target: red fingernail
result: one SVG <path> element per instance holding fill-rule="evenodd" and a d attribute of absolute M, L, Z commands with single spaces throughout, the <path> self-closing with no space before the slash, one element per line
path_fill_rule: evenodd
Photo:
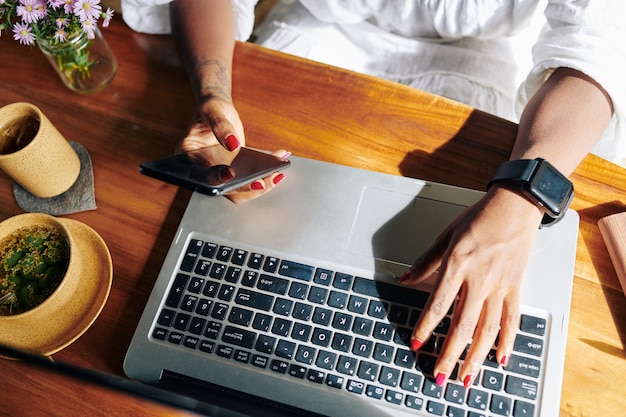
<path fill-rule="evenodd" d="M 417 339 L 412 339 L 411 342 L 411 350 L 414 352 L 416 352 L 423 346 L 424 342 Z"/>
<path fill-rule="evenodd" d="M 279 174 L 272 180 L 275 185 L 281 182 L 285 177 L 285 175 L 281 173 L 282 174 Z"/>
<path fill-rule="evenodd" d="M 406 281 L 411 277 L 411 273 L 410 271 L 406 271 L 403 275 L 400 276 L 397 280 L 398 283 L 402 283 Z"/>
<path fill-rule="evenodd" d="M 225 182 L 226 181 L 230 180 L 234 177 L 230 170 L 231 169 L 225 168 L 220 171 L 218 176 L 220 180 Z"/>
<path fill-rule="evenodd" d="M 251 184 L 250 186 L 252 190 L 263 190 L 265 187 L 262 181 L 256 181 L 252 183 Z"/>
<path fill-rule="evenodd" d="M 503 356 L 500 363 L 501 363 L 502 366 L 505 367 L 508 365 L 509 361 L 509 357 L 507 356 Z"/>
<path fill-rule="evenodd" d="M 448 375 L 445 373 L 438 373 L 436 377 L 436 384 L 441 387 L 443 386 L 446 380 Z"/>
<path fill-rule="evenodd" d="M 471 374 L 467 374 L 463 381 L 463 384 L 466 389 L 470 387 L 473 383 L 475 378 L 475 375 Z"/>
<path fill-rule="evenodd" d="M 226 147 L 231 151 L 233 151 L 237 149 L 240 145 L 240 143 L 236 137 L 232 134 L 228 136 L 227 136 L 225 140 Z"/>

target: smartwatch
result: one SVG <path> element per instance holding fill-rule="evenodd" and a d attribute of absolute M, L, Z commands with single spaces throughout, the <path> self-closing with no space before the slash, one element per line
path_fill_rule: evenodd
<path fill-rule="evenodd" d="M 493 177 L 488 184 L 487 189 L 496 183 L 502 183 L 508 188 L 519 192 L 531 201 L 544 209 L 544 215 L 540 226 L 550 226 L 562 219 L 573 198 L 574 190 L 572 182 L 547 161 L 541 158 L 537 158 L 533 160 L 527 159 L 508 161 L 499 166 Z"/>

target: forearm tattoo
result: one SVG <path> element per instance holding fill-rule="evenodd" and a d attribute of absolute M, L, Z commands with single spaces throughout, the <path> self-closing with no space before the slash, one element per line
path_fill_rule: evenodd
<path fill-rule="evenodd" d="M 229 65 L 222 60 L 216 59 L 207 59 L 203 57 L 195 62 L 194 66 L 198 81 L 198 91 L 200 96 L 219 96 L 230 99 L 231 91 L 231 80 L 229 74 Z"/>

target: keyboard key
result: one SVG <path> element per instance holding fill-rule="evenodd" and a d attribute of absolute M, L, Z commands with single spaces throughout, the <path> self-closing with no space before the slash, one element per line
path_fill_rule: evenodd
<path fill-rule="evenodd" d="M 380 340 L 387 341 L 391 340 L 394 333 L 393 325 L 386 323 L 376 322 L 373 333 L 373 337 Z"/>
<path fill-rule="evenodd" d="M 225 326 L 224 331 L 222 338 L 222 341 L 238 346 L 250 349 L 253 345 L 256 337 L 256 333 L 251 331 L 242 329 L 232 326 Z"/>
<path fill-rule="evenodd" d="M 306 375 L 307 369 L 307 368 L 295 364 L 291 364 L 289 368 L 288 373 L 289 375 L 300 379 L 304 379 Z"/>
<path fill-rule="evenodd" d="M 316 307 L 314 311 L 313 317 L 312 321 L 317 324 L 324 326 L 328 326 L 331 320 L 332 316 L 332 311 L 328 309 L 320 307 Z"/>
<path fill-rule="evenodd" d="M 323 384 L 325 379 L 325 373 L 323 372 L 312 369 L 307 370 L 307 380 L 319 384 Z"/>
<path fill-rule="evenodd" d="M 346 274 L 338 272 L 337 272 L 334 277 L 333 282 L 333 287 L 344 290 L 349 290 L 352 284 L 353 280 L 353 276 L 351 275 Z"/>
<path fill-rule="evenodd" d="M 325 304 L 326 299 L 328 292 L 328 290 L 324 288 L 320 287 L 312 286 L 314 287 L 311 287 L 307 298 L 310 302 L 318 304 Z"/>
<path fill-rule="evenodd" d="M 513 416 L 518 417 L 530 417 L 534 415 L 535 408 L 533 404 L 526 402 L 517 400 L 514 405 Z"/>
<path fill-rule="evenodd" d="M 200 259 L 196 266 L 194 270 L 194 273 L 201 276 L 208 276 L 211 269 L 213 265 L 212 261 L 211 261 L 204 259 Z M 216 278 L 216 275 L 212 277 Z M 219 265 L 221 264 L 216 264 Z"/>
<path fill-rule="evenodd" d="M 511 398 L 505 397 L 500 395 L 494 394 L 491 401 L 490 410 L 493 413 L 503 416 L 509 416 L 511 411 L 512 403 Z"/>
<path fill-rule="evenodd" d="M 465 417 L 465 412 L 463 409 L 451 406 L 449 406 L 446 412 L 446 417 Z"/>
<path fill-rule="evenodd" d="M 314 267 L 308 265 L 290 261 L 286 260 L 283 260 L 279 268 L 278 273 L 281 275 L 289 277 L 306 281 L 310 281 L 313 277 Z"/>
<path fill-rule="evenodd" d="M 291 297 L 297 299 L 304 300 L 308 292 L 309 288 L 307 284 L 296 281 L 293 281 L 290 286 L 288 294 Z"/>
<path fill-rule="evenodd" d="M 231 310 L 228 320 L 231 323 L 247 327 L 251 324 L 253 315 L 253 311 L 234 306 Z"/>
<path fill-rule="evenodd" d="M 267 257 L 263 265 L 262 269 L 266 272 L 270 273 L 274 273 L 277 271 L 279 264 L 279 259 L 275 257 Z"/>
<path fill-rule="evenodd" d="M 169 291 L 165 304 L 170 307 L 177 308 L 183 295 L 189 279 L 189 275 L 179 273 L 177 274 Z"/>
<path fill-rule="evenodd" d="M 391 390 L 387 390 L 385 396 L 386 401 L 390 403 L 398 405 L 402 404 L 403 396 L 403 394 L 399 392 Z"/>
<path fill-rule="evenodd" d="M 337 364 L 337 371 L 343 374 L 350 375 L 355 375 L 358 363 L 358 361 L 354 358 L 342 355 L 340 355 Z"/>
<path fill-rule="evenodd" d="M 347 306 L 348 294 L 344 292 L 336 291 L 332 290 L 334 291 L 330 291 L 330 294 L 328 298 L 327 304 L 331 307 L 339 309 L 343 309 Z"/>
<path fill-rule="evenodd" d="M 310 325 L 305 324 L 301 323 L 294 323 L 294 325 L 291 333 L 291 337 L 296 340 L 303 342 L 307 342 L 311 333 L 312 329 Z"/>
<path fill-rule="evenodd" d="M 252 253 L 248 261 L 247 265 L 249 268 L 256 269 L 256 270 L 260 269 L 263 263 L 264 257 L 263 255 L 256 253 Z"/>
<path fill-rule="evenodd" d="M 444 399 L 450 403 L 459 404 L 463 404 L 465 398 L 466 390 L 462 385 L 452 384 L 454 383 L 448 383 L 445 390 Z"/>
<path fill-rule="evenodd" d="M 371 300 L 368 309 L 368 315 L 372 317 L 377 318 L 383 319 L 387 317 L 387 312 L 388 304 L 378 300 Z"/>
<path fill-rule="evenodd" d="M 351 295 L 348 304 L 348 310 L 354 313 L 360 314 L 364 314 L 366 311 L 368 303 L 366 298 L 354 295 Z"/>
<path fill-rule="evenodd" d="M 338 356 L 334 353 L 322 350 L 320 350 L 315 363 L 318 367 L 329 370 L 333 370 L 334 368 L 337 357 Z"/>
<path fill-rule="evenodd" d="M 383 366 L 380 373 L 378 381 L 384 385 L 393 387 L 397 387 L 400 381 L 400 371 L 394 368 Z"/>
<path fill-rule="evenodd" d="M 369 381 L 375 381 L 378 375 L 379 365 L 372 362 L 365 361 L 361 361 L 358 368 L 357 372 L 357 376 L 362 379 Z"/>
<path fill-rule="evenodd" d="M 210 259 L 214 257 L 217 251 L 218 245 L 214 243 L 208 242 L 206 242 L 202 248 L 202 252 L 201 253 L 202 257 Z"/>
<path fill-rule="evenodd" d="M 385 344 L 377 343 L 375 345 L 373 357 L 376 361 L 387 363 L 389 363 L 392 361 L 394 353 L 394 347 Z"/>
<path fill-rule="evenodd" d="M 157 318 L 157 323 L 163 326 L 167 326 L 167 327 L 171 326 L 175 316 L 175 311 L 167 309 L 164 309 L 160 312 L 158 320 Z"/>
<path fill-rule="evenodd" d="M 258 289 L 270 292 L 281 295 L 285 295 L 287 292 L 289 281 L 286 279 L 272 276 L 265 274 L 261 274 L 259 281 L 258 279 L 257 287 Z"/>
<path fill-rule="evenodd" d="M 275 313 L 279 315 L 286 316 L 290 315 L 293 304 L 293 301 L 291 300 L 281 298 L 277 298 L 275 301 L 274 306 L 272 310 Z"/>
<path fill-rule="evenodd" d="M 216 259 L 222 262 L 229 262 L 232 254 L 233 252 L 233 248 L 228 246 L 221 246 L 218 250 L 216 255 Z"/>
<path fill-rule="evenodd" d="M 288 335 L 291 328 L 292 322 L 281 318 L 276 318 L 273 323 L 271 331 L 275 334 L 279 336 L 285 337 Z"/>
<path fill-rule="evenodd" d="M 365 384 L 363 382 L 355 380 L 349 379 L 347 385 L 346 389 L 350 392 L 358 394 L 362 394 L 363 393 L 365 388 Z"/>
<path fill-rule="evenodd" d="M 204 284 L 204 279 L 203 279 L 196 277 L 191 278 L 191 279 L 187 288 L 187 291 L 197 294 L 199 294 Z"/>
<path fill-rule="evenodd" d="M 331 282 L 333 274 L 333 271 L 332 271 L 325 269 L 317 268 L 315 272 L 315 274 L 313 280 L 314 283 L 322 285 L 329 286 Z"/>
<path fill-rule="evenodd" d="M 204 329 L 205 323 L 206 325 L 206 320 L 198 317 L 193 317 L 191 320 L 189 327 L 189 332 L 194 334 L 197 335 L 201 335 Z"/>
<path fill-rule="evenodd" d="M 274 301 L 274 297 L 266 294 L 264 294 L 250 290 L 240 288 L 237 293 L 235 300 L 236 303 L 245 306 L 265 311 L 270 311 L 271 308 Z"/>
<path fill-rule="evenodd" d="M 431 414 L 440 416 L 444 415 L 445 407 L 445 405 L 443 404 L 432 401 L 428 401 L 426 408 L 427 411 Z"/>
<path fill-rule="evenodd" d="M 487 410 L 489 396 L 487 392 L 475 389 L 470 389 L 468 395 L 466 402 L 469 407 L 481 410 Z"/>
<path fill-rule="evenodd" d="M 372 355 L 373 347 L 373 342 L 369 340 L 358 338 L 356 338 L 353 346 L 352 353 L 358 356 L 368 358 Z"/>
<path fill-rule="evenodd" d="M 422 389 L 422 393 L 427 396 L 430 397 L 439 399 L 442 398 L 443 392 L 443 387 L 438 386 L 433 379 L 426 378 L 423 385 Z"/>
<path fill-rule="evenodd" d="M 255 344 L 255 349 L 261 353 L 270 354 L 272 353 L 277 339 L 271 336 L 260 334 Z"/>
<path fill-rule="evenodd" d="M 215 262 L 216 263 L 213 263 L 210 269 L 209 275 L 210 277 L 215 279 L 220 280 L 224 277 L 226 270 L 226 265 L 224 264 L 219 263 Z"/>
<path fill-rule="evenodd" d="M 537 338 L 519 334 L 515 338 L 513 351 L 531 355 L 541 357 L 543 352 L 543 340 Z"/>
<path fill-rule="evenodd" d="M 272 320 L 272 317 L 268 315 L 260 313 L 256 313 L 252 325 L 253 328 L 262 331 L 266 332 L 269 331 Z"/>
<path fill-rule="evenodd" d="M 327 347 L 330 343 L 332 335 L 331 331 L 324 329 L 318 328 L 316 327 L 313 331 L 311 342 L 316 345 Z"/>
<path fill-rule="evenodd" d="M 341 389 L 343 386 L 344 378 L 338 375 L 328 374 L 326 378 L 326 385 L 330 387 Z"/>
<path fill-rule="evenodd" d="M 485 370 L 483 376 L 483 387 L 492 390 L 496 391 L 500 391 L 503 385 L 504 381 L 504 376 L 502 373 L 489 370 Z"/>
<path fill-rule="evenodd" d="M 537 399 L 538 387 L 538 383 L 535 381 L 521 378 L 513 376 L 508 376 L 506 382 L 505 387 L 505 391 L 510 394 L 533 400 Z"/>
<path fill-rule="evenodd" d="M 338 312 L 333 316 L 332 326 L 333 328 L 344 331 L 349 331 L 351 327 L 353 317 L 348 314 Z"/>
<path fill-rule="evenodd" d="M 292 359 L 295 351 L 296 345 L 295 343 L 282 339 L 278 343 L 275 350 L 275 355 L 282 358 L 288 359 Z"/>
<path fill-rule="evenodd" d="M 302 303 L 300 302 L 296 302 L 292 312 L 292 317 L 299 320 L 305 321 L 309 321 L 312 315 L 313 311 L 313 307 L 309 304 Z"/>
<path fill-rule="evenodd" d="M 205 329 L 204 336 L 214 340 L 216 340 L 218 337 L 222 327 L 222 324 L 218 322 L 213 321 L 209 321 L 206 328 Z"/>
<path fill-rule="evenodd" d="M 540 370 L 540 362 L 537 360 L 516 355 L 511 355 L 509 362 L 505 369 L 512 372 L 526 376 L 536 378 L 539 376 Z"/>
<path fill-rule="evenodd" d="M 241 277 L 242 269 L 238 267 L 229 266 L 224 276 L 224 280 L 231 283 L 237 283 Z"/>
<path fill-rule="evenodd" d="M 191 316 L 185 313 L 179 313 L 181 312 L 177 313 L 175 318 L 173 322 L 173 327 L 178 330 L 185 331 L 187 330 L 187 327 L 191 318 Z"/>
<path fill-rule="evenodd" d="M 410 395 L 405 396 L 405 406 L 412 409 L 417 410 L 421 410 L 424 405 L 424 400 L 421 398 Z"/>
<path fill-rule="evenodd" d="M 212 301 L 207 299 L 201 298 L 203 299 L 200 299 L 197 305 L 195 312 L 200 315 L 204 316 L 208 316 L 212 303 Z"/>
<path fill-rule="evenodd" d="M 376 399 L 382 399 L 384 394 L 384 389 L 380 387 L 372 385 L 367 385 L 365 393 L 368 397 Z"/>
<path fill-rule="evenodd" d="M 400 387 L 404 390 L 415 393 L 418 393 L 420 389 L 422 380 L 422 376 L 414 373 L 405 371 L 402 375 L 402 378 L 400 383 Z"/>
<path fill-rule="evenodd" d="M 520 329 L 524 332 L 530 333 L 541 336 L 545 335 L 546 325 L 546 320 L 542 318 L 521 314 Z"/>
<path fill-rule="evenodd" d="M 345 334 L 339 333 L 335 333 L 333 337 L 333 341 L 332 342 L 331 347 L 335 350 L 343 352 L 349 352 L 352 341 L 352 336 Z"/>
<path fill-rule="evenodd" d="M 352 331 L 356 334 L 364 336 L 369 336 L 372 332 L 374 324 L 372 320 L 365 318 L 356 316 L 354 320 L 352 327 Z"/>
<path fill-rule="evenodd" d="M 423 308 L 428 300 L 429 294 L 425 292 L 406 288 L 380 281 L 359 277 L 355 277 L 354 281 L 353 290 L 358 293 L 376 298 L 407 305 L 412 307 Z"/>
<path fill-rule="evenodd" d="M 249 252 L 242 250 L 239 249 L 235 250 L 230 261 L 234 264 L 239 266 L 243 266 L 245 263 L 248 253 Z"/>
<path fill-rule="evenodd" d="M 298 362 L 309 365 L 312 365 L 316 354 L 316 349 L 305 345 L 300 345 L 297 350 L 295 356 L 295 360 Z"/>
<path fill-rule="evenodd" d="M 234 294 L 235 287 L 230 285 L 221 285 L 217 295 L 217 298 L 223 301 L 227 302 L 231 300 Z"/>
<path fill-rule="evenodd" d="M 194 349 L 195 350 L 199 343 L 199 339 L 195 337 L 189 336 L 187 336 L 184 338 L 183 345 L 184 346 L 190 349 Z"/>
<path fill-rule="evenodd" d="M 415 361 L 415 353 L 409 350 L 403 349 L 398 349 L 394 361 L 396 365 L 406 368 L 412 368 Z"/>
<path fill-rule="evenodd" d="M 273 360 L 270 366 L 270 369 L 275 372 L 283 374 L 286 374 L 288 367 L 288 363 L 280 360 Z"/>

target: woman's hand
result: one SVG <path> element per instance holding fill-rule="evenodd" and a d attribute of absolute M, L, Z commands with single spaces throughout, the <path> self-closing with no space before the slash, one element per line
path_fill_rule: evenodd
<path fill-rule="evenodd" d="M 418 284 L 434 273 L 438 274 L 436 285 L 422 314 L 414 328 L 411 340 L 411 350 L 416 351 L 429 340 L 433 331 L 444 317 L 458 296 L 458 303 L 454 312 L 452 323 L 434 370 L 437 384 L 442 386 L 453 370 L 458 360 L 471 341 L 458 377 L 466 387 L 471 386 L 499 333 L 499 339 L 496 357 L 499 363 L 505 366 L 508 362 L 519 324 L 519 293 L 524 272 L 542 215 L 540 209 L 521 195 L 495 184 L 480 201 L 466 210 L 440 235 L 436 241 L 398 281 L 407 286 Z"/>
<path fill-rule="evenodd" d="M 193 117 L 186 136 L 177 146 L 176 153 L 188 152 L 206 147 L 220 145 L 232 152 L 234 157 L 240 148 L 245 145 L 245 139 L 243 127 L 238 114 L 232 102 L 220 97 L 215 97 L 203 104 L 202 112 Z M 268 192 L 284 179 L 284 173 L 274 173 L 269 176 L 253 182 L 238 189 L 225 194 L 226 198 L 236 203 L 242 203 L 258 197 Z M 285 159 L 291 154 L 284 150 L 279 150 L 272 153 L 276 157 Z"/>

